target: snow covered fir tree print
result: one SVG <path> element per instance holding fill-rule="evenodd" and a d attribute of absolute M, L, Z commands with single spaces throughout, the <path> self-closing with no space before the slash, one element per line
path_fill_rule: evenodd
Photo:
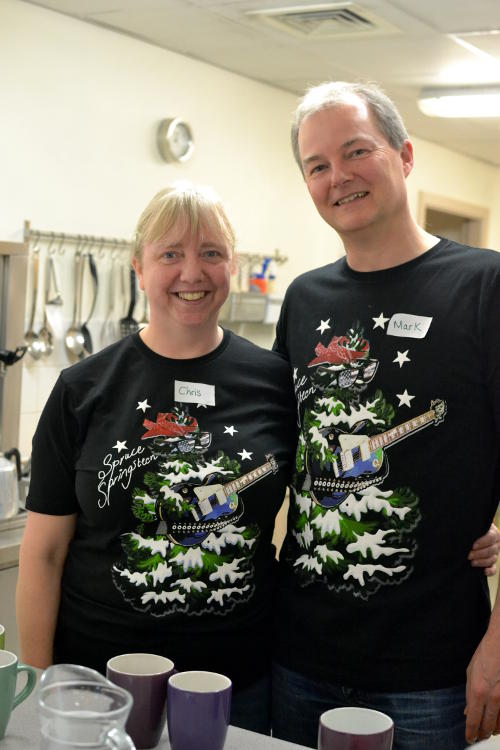
<path fill-rule="evenodd" d="M 416 550 L 414 531 L 420 522 L 419 499 L 411 488 L 391 486 L 389 460 L 390 446 L 431 424 L 438 425 L 446 415 L 446 403 L 438 399 L 434 400 L 427 411 L 409 420 L 395 423 L 396 410 L 381 390 L 372 386 L 380 362 L 370 354 L 371 347 L 358 323 L 341 336 L 330 333 L 329 344 L 316 344 L 313 357 L 306 363 L 308 375 L 300 375 L 294 369 L 294 379 L 298 402 L 305 401 L 296 459 L 296 467 L 289 521 L 292 529 L 285 554 L 303 586 L 320 580 L 330 588 L 366 600 L 382 586 L 400 583 L 411 574 L 411 562 Z M 407 352 L 399 353 L 394 362 L 408 361 Z M 317 330 L 331 329 L 329 320 L 321 323 Z M 409 394 L 402 393 L 399 406 L 406 401 Z"/>
<path fill-rule="evenodd" d="M 261 465 L 246 474 L 242 474 L 240 463 L 220 450 L 215 454 L 208 453 L 212 438 L 211 433 L 201 430 L 197 420 L 188 414 L 187 408 L 179 406 L 168 412 L 158 414 L 155 422 L 145 419 L 143 424 L 148 430 L 141 436 L 153 460 L 154 470 L 146 472 L 143 486 L 135 487 L 131 494 L 132 510 L 137 522 L 136 530 L 122 535 L 121 540 L 126 562 L 116 562 L 112 571 L 115 584 L 132 608 L 159 616 L 181 612 L 190 615 L 209 613 L 226 614 L 241 602 L 247 601 L 253 593 L 253 560 L 259 535 L 258 526 L 241 524 L 244 507 L 239 492 L 278 469 L 274 457 L 269 454 Z"/>

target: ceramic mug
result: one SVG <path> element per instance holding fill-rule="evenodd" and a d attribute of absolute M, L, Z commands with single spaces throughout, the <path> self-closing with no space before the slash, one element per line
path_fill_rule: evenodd
<path fill-rule="evenodd" d="M 147 653 L 131 653 L 115 656 L 107 661 L 107 678 L 112 682 L 129 691 L 133 698 L 133 706 L 130 712 L 126 726 L 127 731 L 138 749 L 154 748 L 158 745 L 166 720 L 166 710 L 168 679 L 175 671 L 173 662 L 166 657 Z"/>
<path fill-rule="evenodd" d="M 5 648 L 5 630 L 4 626 L 0 624 L 0 650 L 6 649 Z"/>
<path fill-rule="evenodd" d="M 341 707 L 324 712 L 319 719 L 318 744 L 318 750 L 391 750 L 393 741 L 394 724 L 391 718 L 384 713 L 370 709 L 355 707 Z"/>
<path fill-rule="evenodd" d="M 36 670 L 30 666 L 19 663 L 16 654 L 1 649 L 0 654 L 0 741 L 4 736 L 12 710 L 29 696 L 35 687 L 36 679 Z M 16 693 L 17 681 L 18 674 L 23 671 L 27 673 L 27 682 L 23 689 Z"/>
<path fill-rule="evenodd" d="M 227 677 L 217 673 L 202 671 L 179 672 L 171 677 L 168 684 L 167 719 L 171 750 L 222 750 L 226 737 L 230 717 L 232 686 L 231 680 Z"/>

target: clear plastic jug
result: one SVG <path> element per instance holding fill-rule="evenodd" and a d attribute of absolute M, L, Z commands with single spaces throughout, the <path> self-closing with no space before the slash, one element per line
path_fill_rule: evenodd
<path fill-rule="evenodd" d="M 52 665 L 42 674 L 38 695 L 38 704 L 42 735 L 41 750 L 116 750 L 135 750 L 134 744 L 125 731 L 125 726 L 133 701 L 129 692 L 113 684 L 98 672 L 78 665 Z"/>

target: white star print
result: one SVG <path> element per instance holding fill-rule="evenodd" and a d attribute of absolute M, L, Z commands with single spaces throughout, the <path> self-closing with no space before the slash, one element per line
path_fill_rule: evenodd
<path fill-rule="evenodd" d="M 117 440 L 117 443 L 112 447 L 115 448 L 116 448 L 119 453 L 123 450 L 127 450 L 126 441 L 121 441 Z"/>
<path fill-rule="evenodd" d="M 141 401 L 138 402 L 138 407 L 137 405 L 136 410 L 142 410 L 145 414 L 146 409 L 150 408 L 150 406 L 146 398 L 145 400 Z"/>
<path fill-rule="evenodd" d="M 384 317 L 383 312 L 377 317 L 379 318 L 372 318 L 375 324 L 373 328 L 376 329 L 374 328 L 380 327 L 385 330 L 385 324 L 388 322 L 389 318 Z"/>
<path fill-rule="evenodd" d="M 225 426 L 224 429 L 224 434 L 229 434 L 234 437 L 234 433 L 239 431 L 237 430 L 236 430 L 234 426 Z"/>
<path fill-rule="evenodd" d="M 320 325 L 315 329 L 318 330 L 322 334 L 325 330 L 330 329 L 330 318 L 325 321 L 321 320 L 321 321 Z"/>
<path fill-rule="evenodd" d="M 410 407 L 410 401 L 416 397 L 413 395 L 408 394 L 407 389 L 405 389 L 405 391 L 401 394 L 396 394 L 399 399 L 399 406 L 405 405 L 409 407 Z"/>
<path fill-rule="evenodd" d="M 252 452 L 248 453 L 245 449 L 237 454 L 241 457 L 242 461 L 246 459 L 248 460 L 251 459 L 252 455 L 253 455 Z"/>
<path fill-rule="evenodd" d="M 409 357 L 407 356 L 409 351 L 409 350 L 404 351 L 406 352 L 402 352 L 398 351 L 397 356 L 393 361 L 394 363 L 398 363 L 400 367 L 401 368 L 405 362 L 409 362 L 411 361 Z"/>

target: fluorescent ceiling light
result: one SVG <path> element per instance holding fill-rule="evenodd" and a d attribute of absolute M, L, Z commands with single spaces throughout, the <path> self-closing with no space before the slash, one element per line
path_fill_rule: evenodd
<path fill-rule="evenodd" d="M 427 116 L 450 118 L 473 118 L 500 117 L 500 85 L 494 86 L 450 88 L 428 88 L 421 91 L 418 102 L 419 107 Z"/>

